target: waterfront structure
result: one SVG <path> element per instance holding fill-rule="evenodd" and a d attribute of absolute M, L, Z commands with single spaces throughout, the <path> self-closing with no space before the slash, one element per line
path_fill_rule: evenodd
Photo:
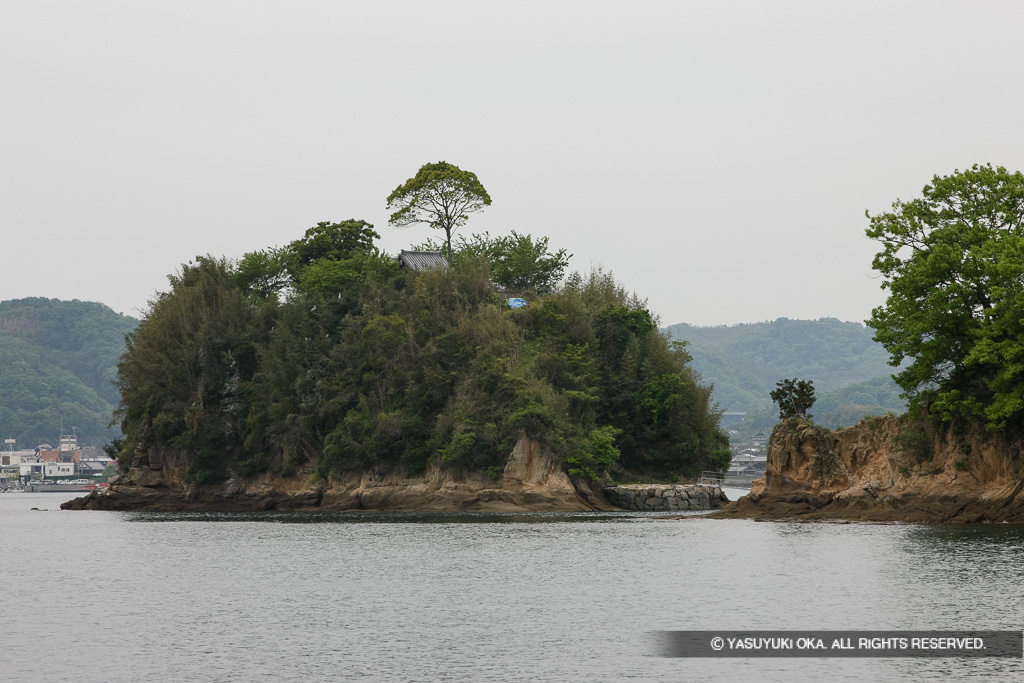
<path fill-rule="evenodd" d="M 75 475 L 75 462 L 68 463 L 56 462 L 41 463 L 43 466 L 42 471 L 44 478 L 73 478 Z"/>

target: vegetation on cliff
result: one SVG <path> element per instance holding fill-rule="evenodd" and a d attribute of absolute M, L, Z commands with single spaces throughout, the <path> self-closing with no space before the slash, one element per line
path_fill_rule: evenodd
<path fill-rule="evenodd" d="M 516 263 L 492 251 L 456 253 L 451 267 L 415 273 L 399 270 L 395 259 L 374 248 L 375 231 L 362 220 L 320 224 L 287 246 L 248 254 L 238 263 L 215 257 L 197 258 L 171 277 L 171 290 L 156 296 L 138 329 L 132 333 L 118 371 L 125 456 L 142 447 L 182 457 L 188 478 L 201 482 L 271 471 L 287 474 L 308 463 L 320 477 L 348 471 L 420 473 L 436 462 L 449 468 L 499 474 L 515 442 L 525 433 L 552 450 L 574 476 L 598 477 L 611 468 L 671 478 L 726 464 L 730 458 L 707 387 L 690 367 L 685 349 L 661 334 L 651 313 L 606 271 L 570 275 L 565 285 L 553 289 L 551 269 L 529 270 L 529 260 L 567 260 L 564 251 L 548 254 L 546 241 L 515 234 L 521 265 L 512 289 L 500 290 L 494 278 Z M 512 310 L 505 301 L 511 294 L 529 299 L 529 307 Z"/>
<path fill-rule="evenodd" d="M 1021 427 L 1024 416 L 1024 259 L 1024 175 L 989 165 L 977 166 L 942 177 L 936 175 L 917 200 L 895 201 L 890 212 L 871 216 L 867 235 L 879 241 L 882 247 L 872 265 L 883 277 L 882 287 L 890 292 L 885 305 L 875 309 L 868 323 L 877 331 L 875 337 L 890 353 L 893 366 L 909 361 L 894 377 L 913 407 L 948 420 L 959 418 L 986 422 L 990 428 Z"/>
<path fill-rule="evenodd" d="M 976 165 L 967 170 L 933 178 L 916 200 L 894 202 L 891 211 L 871 216 L 867 234 L 882 245 L 871 265 L 882 275 L 882 288 L 889 292 L 886 303 L 874 310 L 868 323 L 878 344 L 871 345 L 848 335 L 851 345 L 836 345 L 839 335 L 824 335 L 809 321 L 777 321 L 770 326 L 781 331 L 798 332 L 792 323 L 804 323 L 802 334 L 780 344 L 773 331 L 746 335 L 754 326 L 727 328 L 696 328 L 675 325 L 670 331 L 691 341 L 695 367 L 715 383 L 717 398 L 732 390 L 731 375 L 703 367 L 729 357 L 734 367 L 755 366 L 763 360 L 762 371 L 785 376 L 775 359 L 789 353 L 804 374 L 818 382 L 818 373 L 805 368 L 824 356 L 846 369 L 852 368 L 850 351 L 860 349 L 857 356 L 877 364 L 880 351 L 889 353 L 888 364 L 896 368 L 893 380 L 878 378 L 821 394 L 816 412 L 832 428 L 850 425 L 859 416 L 902 411 L 901 399 L 909 402 L 910 416 L 900 422 L 909 436 L 900 436 L 903 441 L 920 441 L 918 421 L 956 422 L 955 428 L 963 433 L 984 427 L 1016 434 L 1024 427 L 1024 297 L 1024 175 L 989 165 Z M 765 429 L 774 419 L 764 408 L 747 412 L 744 430 Z M 864 332 L 858 325 L 834 322 L 851 333 Z M 719 347 L 709 352 L 707 338 L 715 338 Z M 757 373 L 740 371 L 736 375 L 754 378 Z"/>
<path fill-rule="evenodd" d="M 39 298 L 0 301 L 0 412 L 0 437 L 17 439 L 19 448 L 31 448 L 43 442 L 55 443 L 62 424 L 69 433 L 74 428 L 82 445 L 102 446 L 116 436 L 119 430 L 110 428 L 110 416 L 119 399 L 114 383 L 118 359 L 124 349 L 124 336 L 138 325 L 137 319 L 122 315 L 99 303 Z"/>

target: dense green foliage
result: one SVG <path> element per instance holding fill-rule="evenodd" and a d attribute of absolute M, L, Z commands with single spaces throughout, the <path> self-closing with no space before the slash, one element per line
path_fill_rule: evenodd
<path fill-rule="evenodd" d="M 328 295 L 350 289 L 349 285 L 361 278 L 366 259 L 377 255 L 372 242 L 380 237 L 369 224 L 362 220 L 350 219 L 339 223 L 321 222 L 307 230 L 302 238 L 294 241 L 282 248 L 272 248 L 246 254 L 237 266 L 236 278 L 243 289 L 266 298 L 276 298 L 281 292 L 296 288 Z"/>
<path fill-rule="evenodd" d="M 792 417 L 808 418 L 812 417 L 808 412 L 815 402 L 815 389 L 812 382 L 795 378 L 778 381 L 776 389 L 770 392 L 770 397 L 779 407 L 779 420 L 785 420 Z"/>
<path fill-rule="evenodd" d="M 138 445 L 168 449 L 187 455 L 189 475 L 198 482 L 265 471 L 290 472 L 306 462 L 323 477 L 351 470 L 422 472 L 431 464 L 499 475 L 514 444 L 525 433 L 550 448 L 576 477 L 599 477 L 610 469 L 664 476 L 688 474 L 728 462 L 729 454 L 706 388 L 689 366 L 687 353 L 670 345 L 641 301 L 626 293 L 607 272 L 593 272 L 519 310 L 509 309 L 494 284 L 489 260 L 466 255 L 448 268 L 419 273 L 400 271 L 394 259 L 378 253 L 370 243 L 357 240 L 337 252 L 323 252 L 287 281 L 284 298 L 268 295 L 258 264 L 294 263 L 298 243 L 235 263 L 208 257 L 183 266 L 131 336 L 119 372 L 126 453 Z M 303 272 L 344 270 L 345 278 L 312 279 Z"/>
<path fill-rule="evenodd" d="M 707 381 L 713 384 L 715 401 L 729 411 L 752 411 L 771 405 L 768 396 L 779 377 L 804 376 L 813 382 L 820 393 L 880 377 L 887 378 L 892 372 L 884 347 L 872 339 L 872 331 L 860 323 L 844 322 L 831 318 L 816 320 L 793 320 L 781 318 L 776 321 L 728 326 L 700 327 L 683 324 L 673 325 L 666 329 L 675 338 L 689 342 L 687 349 L 693 357 L 692 366 Z"/>
<path fill-rule="evenodd" d="M 875 337 L 891 354 L 893 364 L 910 361 L 895 377 L 912 406 L 945 418 L 984 418 L 993 429 L 1020 424 L 1024 411 L 1024 227 L 1024 175 L 998 167 L 976 165 L 945 177 L 935 176 L 917 200 L 893 202 L 892 211 L 871 217 L 867 235 L 882 244 L 872 266 L 884 277 L 882 287 L 890 292 L 885 305 L 875 309 L 868 323 L 877 331 Z"/>
<path fill-rule="evenodd" d="M 387 209 L 393 212 L 388 220 L 390 224 L 399 228 L 422 223 L 444 231 L 449 261 L 452 256 L 451 234 L 468 220 L 468 214 L 482 211 L 484 207 L 491 204 L 491 198 L 475 174 L 443 161 L 426 164 L 419 169 L 416 175 L 397 187 L 387 198 Z"/>
<path fill-rule="evenodd" d="M 546 237 L 535 238 L 512 231 L 508 236 L 493 237 L 486 233 L 455 237 L 451 245 L 452 253 L 451 260 L 455 262 L 468 259 L 483 259 L 490 264 L 492 282 L 501 290 L 525 295 L 532 294 L 546 294 L 555 290 L 561 281 L 571 255 L 564 248 L 551 253 L 548 244 L 550 240 Z M 431 239 L 416 247 L 421 250 L 439 251 L 447 245 Z"/>
<path fill-rule="evenodd" d="M 619 450 L 614 446 L 614 441 L 619 431 L 612 427 L 606 426 L 592 430 L 588 436 L 579 441 L 574 451 L 565 457 L 567 472 L 572 476 L 593 480 L 599 480 L 603 473 L 610 471 L 616 464 L 621 454 Z"/>
<path fill-rule="evenodd" d="M 102 304 L 41 298 L 0 301 L 0 412 L 0 438 L 17 438 L 20 447 L 32 447 L 42 442 L 55 443 L 63 422 L 68 433 L 74 427 L 81 444 L 100 446 L 116 436 L 117 430 L 108 428 L 118 393 L 113 385 L 118 359 L 124 349 L 124 336 L 138 325 L 138 320 L 117 313 Z"/>

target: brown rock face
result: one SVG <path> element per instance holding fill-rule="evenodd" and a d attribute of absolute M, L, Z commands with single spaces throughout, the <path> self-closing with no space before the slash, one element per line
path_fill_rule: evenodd
<path fill-rule="evenodd" d="M 181 476 L 185 465 L 163 454 L 137 452 L 128 473 L 118 478 L 105 493 L 94 492 L 63 504 L 62 509 L 144 510 L 161 511 L 200 510 L 287 510 L 292 509 L 434 511 L 470 510 L 493 511 L 576 511 L 613 509 L 600 492 L 592 490 L 585 482 L 572 482 L 551 454 L 530 438 L 522 437 L 510 454 L 503 476 L 498 480 L 487 479 L 478 472 L 457 476 L 441 467 L 434 467 L 423 477 L 414 479 L 397 475 L 352 474 L 344 478 L 312 483 L 307 473 L 293 478 L 284 478 L 268 474 L 243 481 L 232 479 L 220 484 L 203 486 L 185 483 Z"/>
<path fill-rule="evenodd" d="M 855 426 L 835 432 L 799 420 L 777 425 L 769 442 L 765 478 L 755 482 L 750 493 L 711 516 L 774 519 L 849 519 L 873 521 L 953 522 L 1024 522 L 1024 478 L 1022 474 L 1022 444 L 1011 443 L 999 434 L 981 433 L 965 436 L 949 432 L 937 433 L 928 426 L 902 424 L 894 417 L 869 418 Z"/>

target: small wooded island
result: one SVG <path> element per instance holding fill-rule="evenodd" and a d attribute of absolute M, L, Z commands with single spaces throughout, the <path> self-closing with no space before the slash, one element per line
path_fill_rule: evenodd
<path fill-rule="evenodd" d="M 423 245 L 430 257 L 384 254 L 373 243 L 380 236 L 364 221 L 321 222 L 286 246 L 250 253 L 237 262 L 211 256 L 198 258 L 170 277 L 171 289 L 155 298 L 138 328 L 130 335 L 118 369 L 121 475 L 106 494 L 67 503 L 70 508 L 227 509 L 318 507 L 338 509 L 600 509 L 609 505 L 591 486 L 606 477 L 671 481 L 727 466 L 731 457 L 709 389 L 689 366 L 684 344 L 668 340 L 643 302 L 601 269 L 562 278 L 570 256 L 529 235 L 450 237 L 466 213 L 491 202 L 476 177 L 444 162 L 427 165 L 388 198 L 395 224 L 406 224 L 421 210 L 424 222 L 445 231 L 445 243 Z M 453 216 L 434 216 L 437 207 L 459 211 Z M 525 307 L 510 307 L 510 299 L 524 299 Z"/>

